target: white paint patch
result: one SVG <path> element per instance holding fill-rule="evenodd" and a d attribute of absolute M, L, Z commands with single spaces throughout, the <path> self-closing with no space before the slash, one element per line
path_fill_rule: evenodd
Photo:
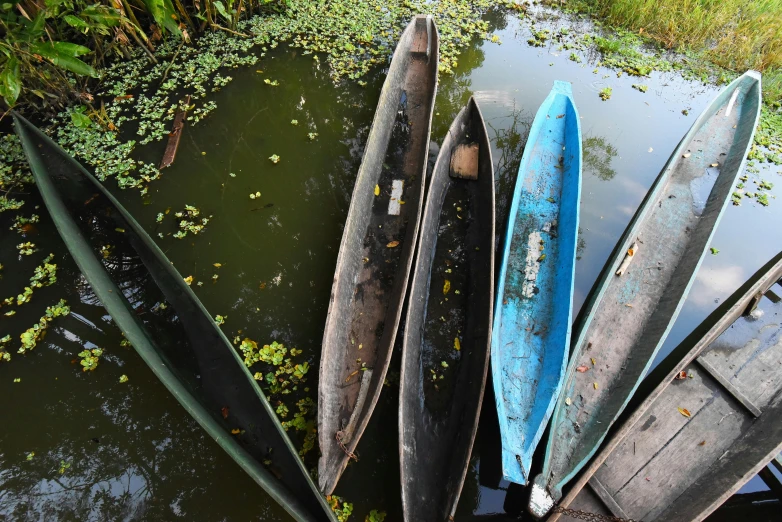
<path fill-rule="evenodd" d="M 726 118 L 730 116 L 733 107 L 737 99 L 739 93 L 739 89 L 737 88 L 733 92 L 727 107 L 725 115 Z"/>
<path fill-rule="evenodd" d="M 540 518 L 544 517 L 551 509 L 554 503 L 552 498 L 548 494 L 545 489 L 541 487 L 537 484 L 533 483 L 530 497 L 529 506 L 531 512 L 535 517 Z"/>
<path fill-rule="evenodd" d="M 540 232 L 534 230 L 529 236 L 528 240 L 525 273 L 525 280 L 523 284 L 522 293 L 523 297 L 532 298 L 534 295 L 535 284 L 540 268 L 540 258 L 542 253 L 539 248 L 542 238 Z M 550 228 L 550 223 L 545 224 Z"/>
<path fill-rule="evenodd" d="M 388 215 L 399 215 L 401 211 L 401 200 L 403 193 L 404 180 L 393 180 L 392 184 L 392 188 L 391 197 L 389 201 L 388 211 Z"/>

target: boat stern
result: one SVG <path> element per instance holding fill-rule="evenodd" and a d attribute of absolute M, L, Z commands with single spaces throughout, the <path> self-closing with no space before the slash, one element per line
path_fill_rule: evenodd
<path fill-rule="evenodd" d="M 528 510 L 535 518 L 540 519 L 546 516 L 553 507 L 555 503 L 561 496 L 561 494 L 551 494 L 545 482 L 543 475 L 539 473 L 532 484 L 528 506 Z"/>

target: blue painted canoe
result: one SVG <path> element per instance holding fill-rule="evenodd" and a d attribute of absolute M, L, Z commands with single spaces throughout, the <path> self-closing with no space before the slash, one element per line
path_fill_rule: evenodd
<path fill-rule="evenodd" d="M 510 210 L 499 272 L 491 348 L 492 373 L 502 444 L 502 468 L 505 479 L 522 485 L 527 483 L 532 456 L 545 428 L 558 396 L 567 362 L 570 343 L 573 283 L 577 240 L 582 158 L 580 121 L 569 83 L 557 81 L 535 116 L 520 165 Z"/>
<path fill-rule="evenodd" d="M 726 87 L 702 113 L 673 152 L 609 259 L 580 314 L 566 379 L 553 416 L 542 472 L 535 478 L 530 497 L 529 511 L 536 516 L 543 517 L 561 497 L 563 488 L 589 461 L 600 446 L 609 429 L 623 411 L 665 340 L 684 302 L 739 176 L 743 170 L 760 114 L 761 100 L 760 73 L 749 71 Z"/>

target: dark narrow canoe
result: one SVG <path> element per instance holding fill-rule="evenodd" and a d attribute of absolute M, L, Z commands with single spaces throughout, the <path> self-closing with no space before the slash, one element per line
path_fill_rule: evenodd
<path fill-rule="evenodd" d="M 588 462 L 631 397 L 665 339 L 685 299 L 738 177 L 743 170 L 759 117 L 761 101 L 760 74 L 751 70 L 727 86 L 702 113 L 676 148 L 629 225 L 605 267 L 581 313 L 565 381 L 553 416 L 542 473 L 535 478 L 530 499 L 530 513 L 542 517 L 561 496 L 561 490 Z M 632 262 L 622 275 L 615 275 L 633 246 Z M 588 371 L 578 372 L 577 367 L 585 367 Z"/>
<path fill-rule="evenodd" d="M 356 181 L 338 256 L 324 333 L 319 376 L 318 434 L 321 453 L 318 469 L 320 489 L 330 495 L 353 454 L 375 407 L 385 379 L 401 315 L 418 232 L 423 199 L 431 122 L 437 83 L 439 38 L 432 16 L 419 15 L 414 18 L 403 33 L 395 51 L 381 94 Z"/>
<path fill-rule="evenodd" d="M 782 298 L 782 256 L 781 252 L 698 327 L 647 379 L 658 384 L 593 461 L 562 501 L 561 506 L 648 522 L 677 520 L 702 521 L 779 454 L 782 447 Z"/>
<path fill-rule="evenodd" d="M 176 269 L 138 223 L 96 179 L 56 144 L 21 116 L 14 114 L 14 120 L 37 186 L 57 228 L 73 258 L 95 294 L 137 352 L 174 397 L 214 440 L 277 502 L 295 519 L 301 521 L 334 521 L 334 516 L 313 483 L 271 407 L 238 354 Z M 237 435 L 231 435 L 236 428 L 243 431 Z"/>
<path fill-rule="evenodd" d="M 416 265 L 413 273 L 404 331 L 400 381 L 399 442 L 403 512 L 405 521 L 428 522 L 452 520 L 463 485 L 476 433 L 488 368 L 493 297 L 494 235 L 494 177 L 490 143 L 479 107 L 472 97 L 454 120 L 443 142 L 432 174 L 422 220 Z M 478 178 L 474 180 L 452 178 L 449 174 L 452 154 L 458 145 L 478 145 Z"/>
<path fill-rule="evenodd" d="M 519 167 L 500 263 L 491 347 L 493 385 L 501 436 L 502 472 L 505 479 L 523 485 L 528 482 L 532 456 L 551 415 L 562 385 L 570 345 L 572 298 L 577 244 L 582 158 L 580 121 L 569 83 L 557 81 L 536 114 Z"/>

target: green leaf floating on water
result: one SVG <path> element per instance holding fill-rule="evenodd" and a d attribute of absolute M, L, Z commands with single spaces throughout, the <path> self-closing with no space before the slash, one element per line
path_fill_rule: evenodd
<path fill-rule="evenodd" d="M 717 255 L 720 251 L 718 249 L 712 247 L 711 246 L 710 251 L 712 255 Z"/>

